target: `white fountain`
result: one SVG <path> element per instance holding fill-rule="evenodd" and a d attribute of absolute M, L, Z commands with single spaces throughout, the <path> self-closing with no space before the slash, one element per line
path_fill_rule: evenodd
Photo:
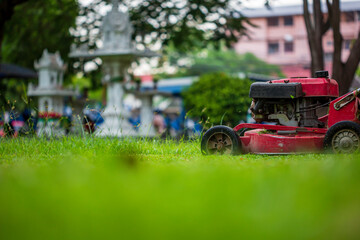
<path fill-rule="evenodd" d="M 100 57 L 102 60 L 103 84 L 107 86 L 107 105 L 102 115 L 105 121 L 96 132 L 100 136 L 137 136 L 138 134 L 128 121 L 130 114 L 123 107 L 124 84 L 130 80 L 130 76 L 128 70 L 131 64 L 136 58 L 158 56 L 153 52 L 148 50 L 144 51 L 137 50 L 132 43 L 131 38 L 133 32 L 133 28 L 127 12 L 123 12 L 119 10 L 119 0 L 113 0 L 111 9 L 104 18 L 101 30 L 103 46 L 95 51 L 91 52 L 81 47 L 78 49 L 73 48 L 70 57 L 77 58 L 93 58 Z"/>

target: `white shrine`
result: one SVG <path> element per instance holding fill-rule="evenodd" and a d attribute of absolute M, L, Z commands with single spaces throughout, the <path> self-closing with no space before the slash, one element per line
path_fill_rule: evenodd
<path fill-rule="evenodd" d="M 71 89 L 63 89 L 63 77 L 66 67 L 58 52 L 54 54 L 50 53 L 45 49 L 39 61 L 34 63 L 35 69 L 38 70 L 38 87 L 30 83 L 28 87 L 28 97 L 38 97 L 38 118 L 37 131 L 38 135 L 45 135 L 49 136 L 54 135 L 63 135 L 65 130 L 60 127 L 60 119 L 63 114 L 64 106 L 64 98 L 76 95 L 75 91 Z"/>
<path fill-rule="evenodd" d="M 88 51 L 85 46 L 78 49 L 73 48 L 70 57 L 77 58 L 93 58 L 100 57 L 102 60 L 102 67 L 103 77 L 102 82 L 107 88 L 107 105 L 102 115 L 104 119 L 104 123 L 97 130 L 97 135 L 102 136 L 114 136 L 118 137 L 125 136 L 138 136 L 139 134 L 128 121 L 130 114 L 123 106 L 123 98 L 125 93 L 124 88 L 124 84 L 130 81 L 130 76 L 128 70 L 131 64 L 136 58 L 158 56 L 155 53 L 148 50 L 144 51 L 137 50 L 132 43 L 131 38 L 133 32 L 133 28 L 129 18 L 128 13 L 119 10 L 119 0 L 112 0 L 112 8 L 104 18 L 101 30 L 103 45 L 102 47 L 92 52 Z M 147 114 L 142 116 L 140 131 L 142 136 L 154 136 L 155 133 L 152 127 L 152 107 L 146 102 L 143 106 L 151 110 L 141 110 Z M 150 113 L 151 115 L 147 116 Z"/>

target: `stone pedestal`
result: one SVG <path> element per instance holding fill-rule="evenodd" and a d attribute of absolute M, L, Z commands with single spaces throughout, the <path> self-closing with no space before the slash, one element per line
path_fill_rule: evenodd
<path fill-rule="evenodd" d="M 157 135 L 157 134 L 153 125 L 154 118 L 153 107 L 153 97 L 156 95 L 166 96 L 168 97 L 172 95 L 164 92 L 160 92 L 156 90 L 148 90 L 143 92 L 139 91 L 138 91 L 134 93 L 137 98 L 142 102 L 140 111 L 141 121 L 138 134 L 142 137 L 153 137 Z"/>
<path fill-rule="evenodd" d="M 142 94 L 138 94 L 137 97 L 141 100 L 142 104 L 140 110 L 141 122 L 138 132 L 139 130 L 139 135 L 145 137 L 154 137 L 156 134 L 155 130 L 153 126 L 153 112 L 152 108 L 153 102 L 153 94 L 148 94 L 144 93 Z"/>
<path fill-rule="evenodd" d="M 104 119 L 104 123 L 97 129 L 97 135 L 102 136 L 112 136 L 116 137 L 127 136 L 136 136 L 137 134 L 128 120 L 129 118 L 129 113 L 123 109 L 122 102 L 124 92 L 122 84 L 119 82 L 115 82 L 113 83 L 108 83 L 107 88 L 107 105 L 102 115 Z"/>
<path fill-rule="evenodd" d="M 37 135 L 40 137 L 60 137 L 65 135 L 65 129 L 61 127 L 60 120 L 56 119 L 39 119 L 38 123 L 37 124 Z"/>

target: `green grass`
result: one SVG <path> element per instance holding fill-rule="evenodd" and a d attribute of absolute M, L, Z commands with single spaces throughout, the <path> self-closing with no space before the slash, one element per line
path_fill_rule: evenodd
<path fill-rule="evenodd" d="M 0 140 L 0 239 L 188 239 L 358 239 L 360 232 L 360 155 L 325 155 L 321 154 L 274 156 L 251 155 L 229 156 L 201 156 L 198 142 L 165 142 L 146 140 L 142 141 L 88 138 L 65 138 L 60 140 L 28 139 Z"/>

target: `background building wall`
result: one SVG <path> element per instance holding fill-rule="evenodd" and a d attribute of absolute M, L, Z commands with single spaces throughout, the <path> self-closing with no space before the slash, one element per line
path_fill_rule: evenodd
<path fill-rule="evenodd" d="M 304 76 L 310 76 L 310 64 L 311 60 L 310 51 L 308 44 L 306 29 L 302 13 L 302 5 L 296 5 L 298 6 L 278 7 L 271 10 L 267 9 L 262 9 L 244 12 L 245 16 L 249 17 L 251 22 L 255 27 L 249 25 L 249 36 L 244 36 L 234 45 L 234 49 L 241 54 L 250 52 L 266 62 L 273 64 L 281 65 L 286 76 L 290 68 L 290 73 L 300 73 Z M 346 60 L 350 52 L 351 40 L 357 38 L 357 34 L 360 29 L 360 0 L 353 2 L 344 2 L 342 6 L 341 25 L 340 25 L 344 40 L 343 45 L 343 60 Z M 331 71 L 333 47 L 332 31 L 330 29 L 325 35 L 323 39 L 324 54 L 326 70 Z M 327 19 L 327 12 L 323 16 Z"/>

